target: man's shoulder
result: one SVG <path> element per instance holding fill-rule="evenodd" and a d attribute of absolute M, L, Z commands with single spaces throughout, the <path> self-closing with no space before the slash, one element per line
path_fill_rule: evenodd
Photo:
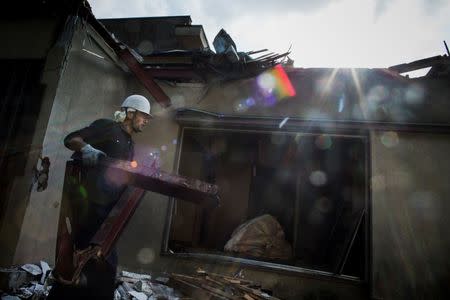
<path fill-rule="evenodd" d="M 102 126 L 100 127 L 107 126 L 112 126 L 116 124 L 116 122 L 112 121 L 114 120 L 103 118 L 102 119 L 98 119 L 92 122 L 90 126 Z"/>

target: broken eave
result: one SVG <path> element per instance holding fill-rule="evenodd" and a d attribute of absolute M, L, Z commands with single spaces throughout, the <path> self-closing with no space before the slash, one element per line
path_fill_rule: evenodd
<path fill-rule="evenodd" d="M 290 53 L 288 52 L 281 54 L 270 54 L 262 58 L 257 58 L 253 59 L 249 57 L 232 63 L 225 54 L 217 54 L 209 50 L 171 50 L 169 51 L 160 51 L 142 57 L 142 64 L 149 73 L 156 78 L 165 79 L 179 79 L 193 81 L 200 81 L 205 82 L 212 78 L 224 81 L 234 80 L 248 78 L 256 76 L 268 69 L 272 68 L 281 63 L 284 58 Z"/>
<path fill-rule="evenodd" d="M 149 72 L 146 71 L 127 46 L 114 38 L 108 30 L 95 18 L 90 9 L 84 6 L 80 6 L 80 13 L 94 29 L 103 39 L 106 43 L 127 66 L 133 74 L 144 86 L 159 104 L 164 107 L 168 107 L 172 104 L 168 96 L 155 81 Z"/>
<path fill-rule="evenodd" d="M 253 77 L 283 62 L 290 52 L 280 54 L 270 53 L 262 55 L 257 53 L 268 51 L 264 49 L 259 51 L 226 53 L 215 53 L 209 49 L 208 43 L 202 26 L 197 25 L 181 26 L 176 27 L 178 35 L 189 37 L 193 35 L 200 39 L 189 39 L 196 45 L 194 50 L 178 50 L 174 49 L 154 52 L 147 55 L 139 54 L 133 49 L 113 35 L 92 13 L 88 6 L 81 6 L 77 14 L 86 20 L 120 60 L 143 85 L 161 106 L 167 107 L 171 105 L 169 97 L 155 81 L 157 79 L 176 81 L 201 82 L 216 81 L 228 81 Z M 260 57 L 250 57 L 256 53 Z M 201 45 L 199 50 L 197 45 Z"/>
<path fill-rule="evenodd" d="M 394 66 L 389 67 L 388 70 L 396 72 L 400 74 L 418 70 L 426 68 L 431 68 L 426 75 L 432 77 L 445 76 L 449 76 L 450 72 L 450 57 L 447 55 L 440 55 L 418 60 L 408 63 L 399 64 Z"/>

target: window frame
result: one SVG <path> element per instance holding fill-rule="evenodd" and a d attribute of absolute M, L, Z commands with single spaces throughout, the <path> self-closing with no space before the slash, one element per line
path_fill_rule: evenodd
<path fill-rule="evenodd" d="M 249 132 L 256 131 L 262 133 L 275 132 L 293 134 L 299 133 L 306 134 L 325 134 L 361 138 L 364 144 L 365 152 L 364 162 L 365 166 L 365 212 L 364 217 L 365 223 L 364 258 L 365 262 L 363 276 L 358 277 L 302 267 L 231 256 L 225 254 L 189 253 L 179 253 L 170 251 L 169 246 L 170 232 L 175 205 L 175 200 L 172 196 L 169 201 L 161 248 L 161 255 L 175 258 L 192 259 L 207 263 L 233 264 L 238 263 L 244 266 L 266 271 L 278 272 L 316 278 L 324 280 L 334 280 L 359 284 L 367 284 L 371 282 L 371 233 L 372 229 L 371 218 L 371 184 L 369 179 L 371 174 L 370 133 L 367 126 L 362 126 L 353 122 L 339 122 L 324 120 L 307 121 L 303 120 L 279 118 L 228 116 L 219 115 L 201 111 L 189 110 L 176 114 L 176 120 L 179 124 L 178 141 L 175 154 L 174 172 L 177 173 L 179 169 L 183 138 L 185 129 L 193 129 Z M 356 233 L 352 237 L 352 243 L 355 238 Z M 284 121 L 283 127 L 278 126 Z"/>

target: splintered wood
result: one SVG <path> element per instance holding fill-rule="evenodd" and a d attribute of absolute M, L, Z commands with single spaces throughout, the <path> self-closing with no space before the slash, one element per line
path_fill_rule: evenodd
<path fill-rule="evenodd" d="M 157 167 L 155 162 L 149 162 L 145 161 L 141 163 L 119 160 L 106 157 L 101 159 L 99 163 L 102 167 L 114 170 L 116 178 L 121 178 L 123 184 L 131 185 L 141 189 L 158 193 L 174 197 L 178 199 L 187 201 L 209 208 L 216 207 L 219 203 L 219 198 L 218 194 L 219 190 L 218 186 L 192 178 L 166 172 Z"/>
<path fill-rule="evenodd" d="M 279 300 L 279 299 L 270 295 L 267 291 L 263 291 L 260 284 L 248 280 L 211 273 L 207 273 L 203 271 L 192 276 L 181 274 L 171 274 L 170 279 L 168 284 L 193 299 L 209 299 L 214 300 L 218 299 L 223 300 L 227 299 L 264 300 Z"/>

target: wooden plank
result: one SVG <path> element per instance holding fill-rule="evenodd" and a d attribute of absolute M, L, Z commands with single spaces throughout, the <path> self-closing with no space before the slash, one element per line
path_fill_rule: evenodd
<path fill-rule="evenodd" d="M 170 196 L 183 200 L 195 203 L 195 204 L 207 207 L 214 207 L 219 204 L 218 189 L 217 185 L 212 184 L 195 179 L 182 176 L 166 172 L 154 167 L 142 163 L 125 161 L 108 158 L 101 158 L 100 165 L 114 170 L 119 178 L 123 178 L 125 183 L 142 189 Z"/>
<path fill-rule="evenodd" d="M 199 299 L 220 300 L 228 300 L 231 298 L 227 298 L 210 291 L 206 291 L 196 284 L 180 278 L 177 278 L 171 277 L 171 280 L 169 282 L 172 287 L 177 289 L 179 290 L 184 294 L 190 296 L 194 299 Z"/>
<path fill-rule="evenodd" d="M 242 280 L 232 277 L 224 275 L 204 272 L 202 272 L 196 276 L 192 276 L 181 274 L 172 274 L 171 278 L 188 282 L 213 294 L 221 297 L 225 297 L 225 299 L 243 299 L 266 300 L 280 300 L 277 298 L 269 295 L 260 290 L 261 284 L 247 280 Z M 225 290 L 232 290 L 234 294 L 228 294 Z M 259 288 L 252 288 L 252 286 L 256 286 Z"/>

